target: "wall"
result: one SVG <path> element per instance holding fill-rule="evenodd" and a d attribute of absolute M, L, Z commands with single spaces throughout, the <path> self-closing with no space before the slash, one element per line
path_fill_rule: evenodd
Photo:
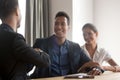
<path fill-rule="evenodd" d="M 119 37 L 120 31 L 120 21 L 119 23 L 120 19 L 120 0 L 94 0 L 94 5 L 95 3 L 94 8 L 94 24 L 98 27 L 99 33 L 99 37 L 98 42 L 101 46 L 105 47 L 116 61 L 120 64 L 120 57 L 119 59 L 120 55 L 120 35 Z"/>
<path fill-rule="evenodd" d="M 70 27 L 72 26 L 72 0 L 50 0 L 49 3 L 50 3 L 49 7 L 50 11 L 49 12 L 50 16 L 49 14 L 50 17 L 49 18 L 51 30 L 51 34 L 53 34 L 54 18 L 55 16 L 58 11 L 65 11 L 65 12 L 69 14 L 67 15 L 69 15 L 71 20 Z M 70 29 L 69 34 L 68 32 L 67 38 L 71 40 L 72 38 L 72 29 Z"/>
<path fill-rule="evenodd" d="M 94 22 L 93 21 L 93 0 L 73 0 L 73 31 L 72 36 L 73 34 L 72 39 L 73 41 L 79 43 L 81 45 L 85 44 L 84 43 L 84 41 L 82 33 L 82 27 L 84 24 L 89 22 L 90 23 Z"/>
<path fill-rule="evenodd" d="M 23 35 L 24 37 L 25 35 L 25 20 L 26 8 L 26 0 L 18 0 L 19 2 L 20 9 L 22 17 L 21 20 L 21 24 L 19 28 L 18 27 L 17 32 Z"/>

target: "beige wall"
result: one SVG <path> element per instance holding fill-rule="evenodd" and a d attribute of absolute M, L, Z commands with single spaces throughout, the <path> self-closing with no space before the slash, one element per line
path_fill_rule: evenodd
<path fill-rule="evenodd" d="M 84 24 L 89 22 L 90 23 L 94 22 L 93 21 L 93 0 L 73 0 L 73 29 L 72 36 L 73 34 L 72 39 L 73 41 L 79 43 L 81 45 L 85 44 L 84 43 L 84 40 L 82 34 L 82 27 Z"/>
<path fill-rule="evenodd" d="M 120 55 L 120 0 L 94 0 L 94 5 L 95 3 L 94 10 L 94 24 L 98 27 L 99 31 L 99 38 L 98 43 L 102 46 L 106 48 L 115 60 L 117 60 L 120 65 L 120 57 L 119 59 Z"/>

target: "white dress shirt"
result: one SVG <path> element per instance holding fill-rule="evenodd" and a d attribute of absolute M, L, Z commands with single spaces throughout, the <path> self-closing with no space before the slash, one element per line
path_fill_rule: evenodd
<path fill-rule="evenodd" d="M 107 50 L 106 52 L 104 48 L 100 48 L 98 45 L 97 48 L 93 56 L 93 59 L 91 58 L 89 53 L 86 48 L 84 44 L 83 46 L 80 47 L 85 50 L 87 56 L 95 62 L 98 62 L 101 66 L 103 62 L 103 61 L 107 61 L 106 62 L 111 59 L 111 57 L 108 53 Z"/>

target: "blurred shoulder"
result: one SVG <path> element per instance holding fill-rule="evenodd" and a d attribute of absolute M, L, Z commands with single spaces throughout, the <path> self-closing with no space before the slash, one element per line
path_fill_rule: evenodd
<path fill-rule="evenodd" d="M 68 40 L 66 41 L 70 44 L 76 45 L 80 45 L 78 43 Z"/>
<path fill-rule="evenodd" d="M 76 49 L 80 49 L 80 45 L 78 43 L 68 40 L 67 41 L 67 42 L 70 48 L 71 47 L 75 49 L 76 47 Z"/>
<path fill-rule="evenodd" d="M 105 48 L 98 45 L 97 46 L 97 51 L 102 54 L 108 54 L 108 52 Z"/>

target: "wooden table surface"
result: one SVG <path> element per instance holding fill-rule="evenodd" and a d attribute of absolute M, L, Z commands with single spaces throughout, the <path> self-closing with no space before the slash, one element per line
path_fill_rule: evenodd
<path fill-rule="evenodd" d="M 64 76 L 58 77 L 45 78 L 33 79 L 31 80 L 120 80 L 120 72 L 116 72 L 106 71 L 101 75 L 97 76 L 96 75 L 94 79 L 64 79 Z"/>

